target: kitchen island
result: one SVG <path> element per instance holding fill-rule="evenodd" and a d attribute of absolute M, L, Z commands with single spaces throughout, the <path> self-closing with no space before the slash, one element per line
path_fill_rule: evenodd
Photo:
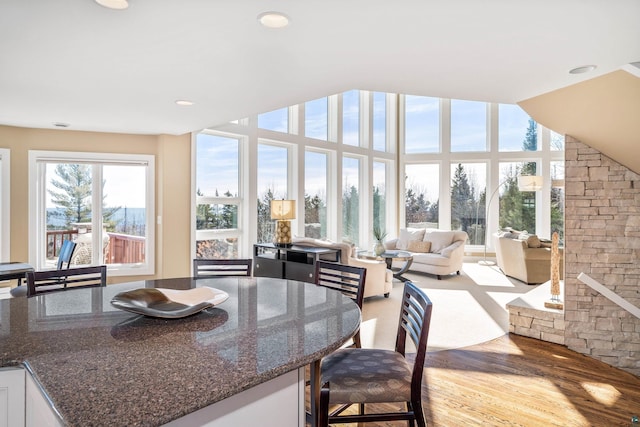
<path fill-rule="evenodd" d="M 338 292 L 306 283 L 268 278 L 223 278 L 199 279 L 184 278 L 145 281 L 52 293 L 30 298 L 16 298 L 0 301 L 0 367 L 24 365 L 42 389 L 65 426 L 158 426 L 168 423 L 198 425 L 189 415 L 197 411 L 205 415 L 206 409 L 297 371 L 338 348 L 354 334 L 360 324 L 360 311 L 353 301 Z M 120 292 L 145 287 L 187 289 L 206 286 L 226 291 L 230 299 L 216 307 L 182 319 L 151 318 L 119 310 L 110 305 L 111 299 Z M 299 408 L 305 402 L 298 392 L 296 401 L 287 402 L 289 407 Z M 258 413 L 255 417 L 257 425 L 262 421 Z"/>

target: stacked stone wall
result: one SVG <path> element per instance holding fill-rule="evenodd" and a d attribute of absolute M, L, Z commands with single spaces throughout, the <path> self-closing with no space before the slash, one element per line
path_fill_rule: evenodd
<path fill-rule="evenodd" d="M 568 136 L 565 148 L 565 343 L 569 348 L 640 376 L 640 320 L 578 280 L 577 276 L 583 272 L 636 306 L 640 305 L 640 176 L 594 149 Z"/>

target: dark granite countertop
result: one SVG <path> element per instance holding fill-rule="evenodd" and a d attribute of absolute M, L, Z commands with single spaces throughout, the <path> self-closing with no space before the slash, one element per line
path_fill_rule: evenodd
<path fill-rule="evenodd" d="M 360 311 L 350 299 L 334 291 L 300 282 L 266 278 L 215 278 L 211 279 L 171 279 L 146 281 L 53 293 L 35 297 L 0 300 L 0 367 L 24 364 L 45 391 L 67 426 L 153 426 L 161 425 L 307 364 L 337 349 L 355 333 L 360 321 Z M 145 287 L 185 289 L 197 286 L 208 286 L 228 292 L 230 298 L 220 305 L 189 317 L 171 320 L 145 317 L 116 309 L 109 303 L 113 296 L 122 291 Z"/>

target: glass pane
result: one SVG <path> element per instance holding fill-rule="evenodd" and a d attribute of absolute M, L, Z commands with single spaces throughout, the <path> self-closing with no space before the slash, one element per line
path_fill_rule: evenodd
<path fill-rule="evenodd" d="M 326 207 L 327 199 L 326 191 L 327 185 L 327 176 L 328 158 L 327 154 L 310 151 L 305 151 L 305 237 L 320 238 L 325 238 L 327 234 L 326 230 L 327 226 Z"/>
<path fill-rule="evenodd" d="M 231 238 L 224 238 L 200 240 L 196 240 L 196 258 L 211 259 L 232 259 L 239 258 L 238 247 L 238 240 L 235 236 Z"/>
<path fill-rule="evenodd" d="M 486 151 L 487 149 L 486 114 L 486 103 L 482 102 L 458 100 L 451 100 L 451 149 L 453 152 Z"/>
<path fill-rule="evenodd" d="M 373 150 L 386 151 L 386 137 L 387 131 L 386 127 L 387 117 L 387 99 L 385 93 L 377 92 L 373 92 Z"/>
<path fill-rule="evenodd" d="M 434 153 L 440 151 L 439 136 L 439 99 L 426 97 L 405 95 L 405 153 Z"/>
<path fill-rule="evenodd" d="M 564 136 L 553 131 L 550 131 L 550 147 L 552 151 L 563 151 L 564 149 L 564 140 L 565 140 Z"/>
<path fill-rule="evenodd" d="M 323 140 L 328 140 L 328 98 L 324 97 L 316 100 L 305 102 L 305 136 L 311 138 Z"/>
<path fill-rule="evenodd" d="M 238 229 L 238 205 L 220 204 L 197 204 L 196 229 L 199 230 L 209 230 L 214 229 L 218 230 L 229 229 Z"/>
<path fill-rule="evenodd" d="M 551 189 L 551 233 L 558 231 L 560 243 L 564 241 L 564 226 L 565 200 L 564 185 L 554 186 Z M 554 162 L 556 161 L 550 163 L 551 169 L 551 179 L 557 181 L 565 180 L 564 169 L 564 162 Z"/>
<path fill-rule="evenodd" d="M 517 105 L 505 104 L 499 104 L 499 151 L 538 151 L 537 134 L 537 123 L 532 119 Z"/>
<path fill-rule="evenodd" d="M 288 133 L 288 108 L 283 108 L 276 110 L 270 112 L 264 113 L 258 115 L 258 128 L 274 131 Z"/>
<path fill-rule="evenodd" d="M 102 246 L 105 264 L 136 264 L 145 262 L 146 231 L 146 167 L 138 165 L 105 165 L 102 170 L 103 174 L 103 227 Z M 77 246 L 76 251 L 83 249 Z"/>
<path fill-rule="evenodd" d="M 383 162 L 373 161 L 373 228 L 378 228 L 383 231 L 388 231 L 386 225 L 386 164 Z"/>
<path fill-rule="evenodd" d="M 451 230 L 464 230 L 469 236 L 468 244 L 475 245 L 484 245 L 485 237 L 485 214 L 486 170 L 487 168 L 485 163 L 460 163 L 451 165 Z"/>
<path fill-rule="evenodd" d="M 499 204 L 499 222 L 500 228 L 510 227 L 519 231 L 526 231 L 534 235 L 536 231 L 536 220 L 535 216 L 536 206 L 536 192 L 528 191 L 521 192 L 518 187 L 517 178 L 520 175 L 536 175 L 536 162 L 530 162 L 518 163 L 514 162 L 500 162 L 500 173 Z"/>
<path fill-rule="evenodd" d="M 351 242 L 357 246 L 359 242 L 359 189 L 360 163 L 359 159 L 348 157 L 343 157 L 343 213 L 342 217 L 343 233 L 343 240 Z"/>
<path fill-rule="evenodd" d="M 273 241 L 275 227 L 275 220 L 271 220 L 270 205 L 270 201 L 274 199 L 287 199 L 287 190 L 288 150 L 284 147 L 262 144 L 258 144 L 258 151 L 257 192 L 258 195 L 257 220 L 258 243 L 264 243 Z"/>
<path fill-rule="evenodd" d="M 438 228 L 439 214 L 439 165 L 435 164 L 411 164 L 405 166 L 405 227 L 419 227 Z"/>
<path fill-rule="evenodd" d="M 360 121 L 360 95 L 358 90 L 352 90 L 348 92 L 345 92 L 342 97 L 343 109 L 343 143 L 348 145 L 359 146 L 360 134 L 359 135 Z"/>
<path fill-rule="evenodd" d="M 239 139 L 201 133 L 196 136 L 196 188 L 197 196 L 214 197 L 239 197 Z"/>
<path fill-rule="evenodd" d="M 91 264 L 92 258 L 91 250 L 92 192 L 92 184 L 93 174 L 91 165 L 83 164 L 59 163 L 47 163 L 45 175 L 46 195 L 46 264 L 41 268 L 55 268 L 61 245 L 64 240 L 71 240 L 78 243 L 72 261 L 73 265 L 86 265 Z"/>

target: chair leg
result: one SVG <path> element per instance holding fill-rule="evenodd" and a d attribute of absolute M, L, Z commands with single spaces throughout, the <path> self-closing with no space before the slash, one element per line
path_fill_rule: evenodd
<path fill-rule="evenodd" d="M 412 402 L 411 405 L 415 418 L 418 427 L 426 427 L 426 423 L 424 414 L 421 402 L 417 401 L 418 402 Z"/>
<path fill-rule="evenodd" d="M 329 388 L 322 388 L 320 392 L 320 399 L 318 410 L 317 419 L 316 417 L 317 423 L 317 427 L 328 427 L 329 407 Z"/>
<path fill-rule="evenodd" d="M 441 280 L 441 275 L 437 275 L 437 280 Z"/>

